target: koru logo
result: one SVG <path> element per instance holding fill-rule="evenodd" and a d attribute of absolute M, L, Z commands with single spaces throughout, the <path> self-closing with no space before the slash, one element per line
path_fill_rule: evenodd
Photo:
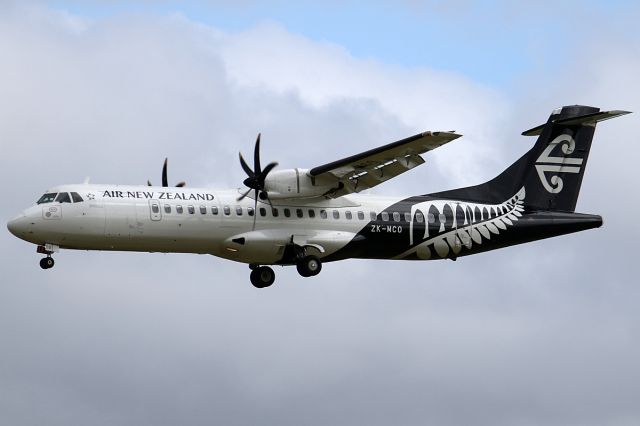
<path fill-rule="evenodd" d="M 567 134 L 563 134 L 558 136 L 553 140 L 548 145 L 537 160 L 535 166 L 539 177 L 544 188 L 550 193 L 558 193 L 562 191 L 563 187 L 563 181 L 561 177 L 556 174 L 551 175 L 548 181 L 546 173 L 579 173 L 583 162 L 583 158 L 571 158 L 566 156 L 572 154 L 575 150 L 575 142 L 572 136 Z M 558 146 L 564 155 L 559 157 L 550 156 L 551 154 Z"/>

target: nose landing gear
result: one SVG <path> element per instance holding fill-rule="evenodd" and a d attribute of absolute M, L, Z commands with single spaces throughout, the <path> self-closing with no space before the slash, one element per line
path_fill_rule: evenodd
<path fill-rule="evenodd" d="M 41 254 L 45 254 L 47 256 L 40 260 L 39 264 L 42 269 L 49 269 L 53 267 L 55 263 L 53 258 L 51 256 L 53 253 L 58 251 L 59 247 L 56 245 L 48 244 L 43 245 L 39 245 L 37 248 L 37 252 Z"/>
<path fill-rule="evenodd" d="M 41 259 L 40 262 L 40 267 L 43 269 L 49 269 L 53 267 L 55 263 L 53 258 L 51 256 L 47 256 L 47 257 Z"/>

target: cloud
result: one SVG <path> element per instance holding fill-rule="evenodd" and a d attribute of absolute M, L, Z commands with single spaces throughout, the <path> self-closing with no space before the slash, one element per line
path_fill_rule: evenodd
<path fill-rule="evenodd" d="M 604 214 L 605 228 L 449 262 L 349 261 L 326 265 L 320 277 L 303 281 L 292 268 L 279 269 L 275 286 L 259 293 L 249 285 L 247 267 L 206 256 L 80 252 L 60 252 L 55 270 L 39 271 L 32 247 L 3 233 L 2 282 L 0 286 L 0 410 L 11 424 L 170 424 L 251 423 L 310 424 L 634 424 L 640 417 L 636 404 L 640 324 L 635 303 L 638 296 L 632 258 L 640 231 L 634 224 L 639 201 L 632 194 L 639 148 L 633 141 L 636 116 L 599 124 L 578 208 Z M 170 179 L 196 185 L 235 186 L 243 180 L 236 151 L 250 152 L 256 132 L 263 131 L 263 156 L 286 167 L 310 167 L 424 130 L 459 130 L 465 137 L 428 155 L 426 165 L 378 188 L 377 193 L 423 193 L 491 178 L 531 145 L 517 133 L 540 123 L 555 106 L 577 103 L 639 111 L 635 43 L 613 45 L 586 34 L 588 42 L 567 53 L 569 67 L 540 75 L 531 71 L 512 92 L 486 87 L 461 74 L 418 68 L 405 68 L 354 56 L 343 46 L 307 39 L 271 21 L 241 32 L 227 32 L 178 16 L 122 15 L 94 20 L 37 5 L 9 7 L 0 19 L 0 177 L 6 186 L 0 213 L 7 220 L 52 184 L 80 181 L 88 174 L 100 182 L 141 183 L 158 180 L 164 155 L 170 158 Z"/>

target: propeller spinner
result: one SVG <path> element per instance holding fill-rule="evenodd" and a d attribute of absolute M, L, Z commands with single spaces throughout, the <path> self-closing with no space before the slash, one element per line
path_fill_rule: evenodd
<path fill-rule="evenodd" d="M 162 187 L 168 187 L 167 166 L 168 160 L 169 159 L 165 158 L 162 170 Z M 177 187 L 182 187 L 186 186 L 186 182 L 182 181 L 174 185 Z M 148 186 L 153 186 L 150 180 L 147 181 Z"/>

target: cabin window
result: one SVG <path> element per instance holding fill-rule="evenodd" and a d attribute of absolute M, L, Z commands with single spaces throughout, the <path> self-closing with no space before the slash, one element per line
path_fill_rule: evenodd
<path fill-rule="evenodd" d="M 45 193 L 37 202 L 37 204 L 40 204 L 53 202 L 57 194 L 58 193 Z"/>
<path fill-rule="evenodd" d="M 399 222 L 400 220 L 400 213 L 396 212 L 393 212 L 393 218 L 395 222 Z"/>
<path fill-rule="evenodd" d="M 71 192 L 71 196 L 72 198 L 74 203 L 82 202 L 84 201 L 82 197 L 76 192 Z"/>
<path fill-rule="evenodd" d="M 152 204 L 151 207 L 152 212 L 156 214 L 159 213 L 159 205 L 155 204 Z"/>
<path fill-rule="evenodd" d="M 382 212 L 381 215 L 383 221 L 387 221 L 389 220 L 389 216 L 388 212 L 384 211 L 386 212 Z"/>
<path fill-rule="evenodd" d="M 218 207 L 216 206 L 212 206 L 211 209 L 211 213 L 214 215 L 218 215 Z"/>
<path fill-rule="evenodd" d="M 206 206 L 200 206 L 199 209 L 201 214 L 204 215 L 208 212 L 207 211 Z"/>
<path fill-rule="evenodd" d="M 352 215 L 351 211 L 346 211 L 345 214 L 345 216 L 347 220 L 351 220 L 352 219 Z"/>
<path fill-rule="evenodd" d="M 427 218 L 429 224 L 431 224 L 435 223 L 435 215 L 432 213 L 428 213 Z"/>
<path fill-rule="evenodd" d="M 376 212 L 371 211 L 370 214 L 370 219 L 371 221 L 375 221 L 377 220 L 377 216 Z"/>
<path fill-rule="evenodd" d="M 308 210 L 308 215 L 310 218 L 314 218 L 315 216 L 315 210 L 311 209 Z"/>
<path fill-rule="evenodd" d="M 360 220 L 364 220 L 364 212 L 360 211 L 358 211 L 357 214 L 358 219 Z"/>
<path fill-rule="evenodd" d="M 262 207 L 260 208 L 259 209 L 260 216 L 265 217 L 267 212 L 265 208 Z"/>
<path fill-rule="evenodd" d="M 190 205 L 188 205 L 187 208 L 189 214 L 195 214 L 195 210 L 194 206 Z"/>
<path fill-rule="evenodd" d="M 284 211 L 284 215 L 285 217 L 289 217 L 291 216 L 291 212 L 289 208 L 285 208 Z"/>
<path fill-rule="evenodd" d="M 298 218 L 303 218 L 303 210 L 301 209 L 296 209 L 296 214 Z"/>
<path fill-rule="evenodd" d="M 405 212 L 404 215 L 404 221 L 406 222 L 410 222 L 411 220 L 411 214 L 409 212 Z"/>
<path fill-rule="evenodd" d="M 235 211 L 236 211 L 236 215 L 238 216 L 242 216 L 243 215 L 243 211 L 241 206 L 236 206 Z"/>
<path fill-rule="evenodd" d="M 422 213 L 423 212 L 417 211 L 415 217 L 417 222 L 419 223 L 423 223 L 424 221 L 424 217 Z"/>
<path fill-rule="evenodd" d="M 446 216 L 442 213 L 440 214 L 439 215 L 439 221 L 442 223 L 446 223 L 447 221 Z"/>
<path fill-rule="evenodd" d="M 56 202 L 63 203 L 71 203 L 71 200 L 68 193 L 64 192 L 60 192 L 62 193 L 59 193 L 55 200 Z"/>
<path fill-rule="evenodd" d="M 320 212 L 320 217 L 323 219 L 327 219 L 327 211 L 323 209 L 321 209 Z"/>
<path fill-rule="evenodd" d="M 176 211 L 178 214 L 182 214 L 183 212 L 183 207 L 181 205 L 177 205 L 176 207 Z"/>
<path fill-rule="evenodd" d="M 254 216 L 254 209 L 253 207 L 249 207 L 248 206 L 247 211 L 248 216 Z"/>
<path fill-rule="evenodd" d="M 339 219 L 340 217 L 340 212 L 337 210 L 333 210 L 333 218 L 335 219 Z"/>
<path fill-rule="evenodd" d="M 167 204 L 166 205 L 165 203 L 164 208 L 165 213 L 170 214 L 171 212 L 171 205 Z"/>
<path fill-rule="evenodd" d="M 272 208 L 272 213 L 273 217 L 278 217 L 279 213 L 278 209 L 276 208 Z"/>
<path fill-rule="evenodd" d="M 223 208 L 223 211 L 225 216 L 229 216 L 230 214 L 230 207 L 227 205 L 226 204 Z"/>

